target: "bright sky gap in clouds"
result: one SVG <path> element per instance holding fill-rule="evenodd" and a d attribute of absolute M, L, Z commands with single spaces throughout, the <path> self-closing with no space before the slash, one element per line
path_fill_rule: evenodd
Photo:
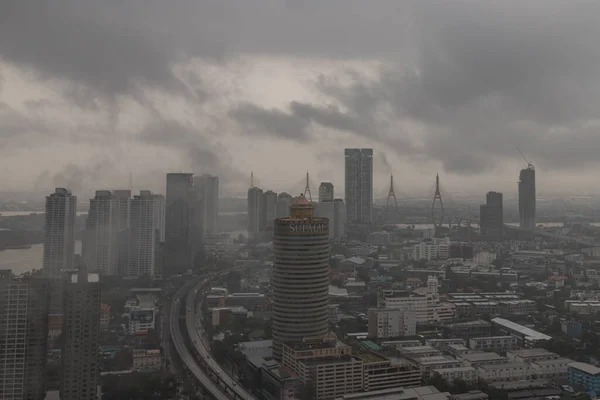
<path fill-rule="evenodd" d="M 438 170 L 446 187 L 480 194 L 490 190 L 515 191 L 518 172 L 524 163 L 516 149 L 518 145 L 536 165 L 540 192 L 577 190 L 581 193 L 598 192 L 592 184 L 600 171 L 600 51 L 595 41 L 600 35 L 600 3 L 545 0 L 513 2 L 354 0 L 307 1 L 261 0 L 134 0 L 118 2 L 83 0 L 9 0 L 0 2 L 0 156 L 0 183 L 5 190 L 49 190 L 55 186 L 69 186 L 75 191 L 126 186 L 132 170 L 136 187 L 164 191 L 164 172 L 181 170 L 220 175 L 226 195 L 245 192 L 252 169 L 265 188 L 287 190 L 309 170 L 316 181 L 329 180 L 343 188 L 343 147 L 374 147 L 376 159 L 376 184 L 384 193 L 390 171 L 394 173 L 398 191 L 429 189 Z"/>

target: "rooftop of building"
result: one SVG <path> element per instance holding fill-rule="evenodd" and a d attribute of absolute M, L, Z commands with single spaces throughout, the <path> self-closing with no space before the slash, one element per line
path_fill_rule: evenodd
<path fill-rule="evenodd" d="M 600 368 L 597 367 L 590 364 L 579 362 L 574 362 L 570 364 L 569 363 L 569 368 L 573 368 L 583 372 L 589 375 L 593 375 L 596 376 L 600 375 Z"/>
<path fill-rule="evenodd" d="M 503 369 L 520 368 L 529 368 L 529 364 L 520 362 L 512 362 L 514 363 L 496 364 L 486 364 L 479 366 L 481 368 L 488 371 L 493 370 Z"/>
<path fill-rule="evenodd" d="M 554 353 L 550 352 L 547 350 L 543 348 L 531 348 L 529 349 L 525 349 L 513 350 L 507 351 L 507 355 L 509 354 L 515 356 L 517 356 L 523 358 L 527 358 L 543 356 L 557 355 Z"/>
<path fill-rule="evenodd" d="M 534 361 L 534 365 L 535 364 L 542 366 L 560 364 L 570 364 L 574 362 L 574 360 L 567 358 L 565 358 L 561 357 L 561 358 L 546 360 L 542 360 Z"/>
<path fill-rule="evenodd" d="M 434 369 L 433 372 L 443 372 L 454 373 L 467 372 L 476 371 L 475 368 L 467 366 L 462 366 L 460 367 L 455 367 L 439 369 Z"/>
<path fill-rule="evenodd" d="M 336 400 L 448 400 L 448 394 L 440 392 L 433 386 L 421 386 L 423 387 L 405 388 L 395 388 L 366 392 L 347 394 L 342 397 L 340 397 Z"/>
<path fill-rule="evenodd" d="M 473 327 L 490 327 L 491 323 L 487 321 L 479 319 L 479 320 L 470 321 L 454 323 L 446 325 L 446 327 L 450 328 Z"/>
<path fill-rule="evenodd" d="M 451 357 L 445 356 L 433 356 L 431 357 L 423 357 L 414 359 L 415 362 L 422 366 L 440 365 L 449 364 L 456 364 L 461 362 Z"/>
<path fill-rule="evenodd" d="M 497 340 L 512 339 L 516 340 L 517 339 L 513 336 L 507 335 L 501 335 L 499 336 L 494 336 L 474 337 L 469 339 L 472 340 L 477 341 L 492 340 Z"/>
<path fill-rule="evenodd" d="M 473 390 L 468 392 L 454 395 L 452 397 L 453 400 L 482 400 L 490 398 L 487 394 L 479 390 Z"/>
<path fill-rule="evenodd" d="M 382 356 L 375 353 L 369 352 L 365 353 L 362 353 L 355 355 L 364 361 L 366 363 L 372 363 L 388 361 L 388 359 Z"/>
<path fill-rule="evenodd" d="M 552 337 L 524 326 L 502 318 L 495 318 L 490 321 L 496 324 L 512 330 L 526 336 L 527 339 L 532 340 L 548 340 L 552 339 Z"/>
<path fill-rule="evenodd" d="M 313 366 L 333 364 L 338 364 L 354 362 L 358 362 L 362 363 L 364 361 L 356 356 L 350 355 L 346 355 L 342 356 L 325 357 L 305 359 L 299 360 L 299 362 L 307 364 Z"/>
<path fill-rule="evenodd" d="M 490 361 L 500 360 L 505 358 L 494 352 L 477 352 L 473 353 L 470 353 L 459 356 L 462 359 L 469 362 Z"/>
<path fill-rule="evenodd" d="M 401 352 L 405 354 L 411 354 L 424 353 L 437 352 L 439 351 L 430 346 L 412 346 L 408 347 L 401 348 Z"/>

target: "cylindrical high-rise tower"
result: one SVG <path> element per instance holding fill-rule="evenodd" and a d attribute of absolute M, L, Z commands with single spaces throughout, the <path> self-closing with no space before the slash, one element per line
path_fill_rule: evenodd
<path fill-rule="evenodd" d="M 328 287 L 329 283 L 329 228 L 328 219 L 315 217 L 314 206 L 304 196 L 300 196 L 290 207 L 290 217 L 276 219 L 273 238 L 274 250 L 274 264 L 272 277 L 273 299 L 273 356 L 277 361 L 282 359 L 282 345 L 286 343 L 301 342 L 303 338 L 312 338 L 326 335 L 329 331 Z"/>

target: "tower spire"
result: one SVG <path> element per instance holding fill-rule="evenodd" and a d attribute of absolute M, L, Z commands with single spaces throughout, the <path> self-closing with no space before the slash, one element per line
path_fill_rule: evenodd
<path fill-rule="evenodd" d="M 308 198 L 309 201 L 312 202 L 312 198 L 309 181 L 309 173 L 307 170 L 306 177 L 306 184 L 305 188 L 304 193 L 303 192 L 305 198 Z"/>
<path fill-rule="evenodd" d="M 442 226 L 445 217 L 445 213 L 443 204 L 443 200 L 441 195 L 440 186 L 439 174 L 436 174 L 435 192 L 431 208 L 431 216 L 433 225 L 436 230 Z M 441 210 L 441 214 L 437 215 L 435 209 L 436 201 L 439 201 L 440 206 Z"/>
<path fill-rule="evenodd" d="M 386 204 L 386 209 L 389 208 L 391 198 L 393 198 L 395 207 L 396 209 L 398 208 L 397 199 L 395 193 L 393 181 L 393 174 L 391 174 L 390 177 L 390 186 Z"/>
<path fill-rule="evenodd" d="M 250 182 L 250 188 L 253 188 L 254 186 L 254 176 L 253 171 L 251 171 Z"/>

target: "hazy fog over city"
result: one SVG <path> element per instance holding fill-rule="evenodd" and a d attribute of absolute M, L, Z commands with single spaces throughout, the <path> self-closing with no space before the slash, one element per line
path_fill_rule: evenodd
<path fill-rule="evenodd" d="M 0 0 L 0 400 L 596 400 L 600 389 L 600 68 L 600 1 L 539 0 Z"/>

